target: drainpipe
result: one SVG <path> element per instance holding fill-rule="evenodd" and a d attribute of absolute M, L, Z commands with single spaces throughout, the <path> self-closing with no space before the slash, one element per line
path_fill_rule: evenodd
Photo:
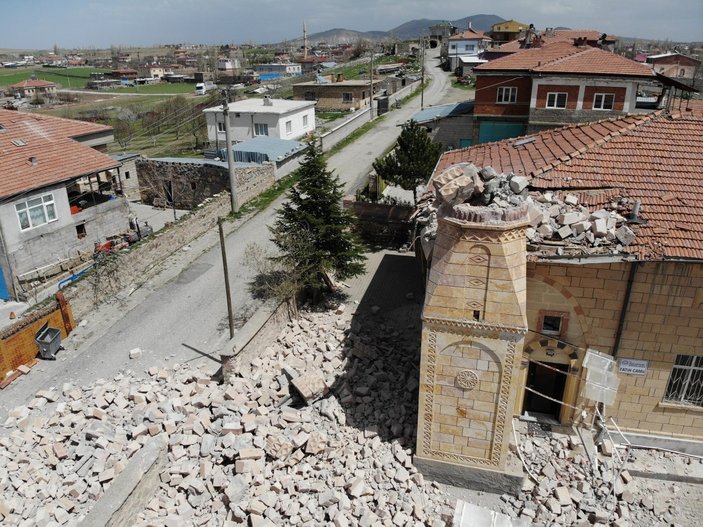
<path fill-rule="evenodd" d="M 614 344 L 611 357 L 616 358 L 618 354 L 622 335 L 628 311 L 633 284 L 637 270 L 642 263 L 638 261 L 631 262 L 631 265 L 627 285 L 616 332 Z"/>

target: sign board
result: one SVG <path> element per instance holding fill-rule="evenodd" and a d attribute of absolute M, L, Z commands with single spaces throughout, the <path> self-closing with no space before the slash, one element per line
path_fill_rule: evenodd
<path fill-rule="evenodd" d="M 624 358 L 619 360 L 619 373 L 634 375 L 639 375 L 643 376 L 646 375 L 648 367 L 648 360 L 630 359 L 626 359 Z"/>

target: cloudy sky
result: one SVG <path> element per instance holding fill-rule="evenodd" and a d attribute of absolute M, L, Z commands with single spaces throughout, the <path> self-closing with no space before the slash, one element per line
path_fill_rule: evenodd
<path fill-rule="evenodd" d="M 533 24 L 537 27 L 560 26 L 597 30 L 622 36 L 683 41 L 703 40 L 703 0 L 494 0 L 480 4 L 457 0 L 430 1 L 410 0 L 238 0 L 0 0 L 0 48 L 50 48 L 55 44 L 62 48 L 81 47 L 103 48 L 112 45 L 147 45 L 184 42 L 212 44 L 231 42 L 273 42 L 300 37 L 304 19 L 310 34 L 338 27 L 362 31 L 391 29 L 409 20 L 422 18 L 453 20 L 481 13 L 492 14 Z"/>

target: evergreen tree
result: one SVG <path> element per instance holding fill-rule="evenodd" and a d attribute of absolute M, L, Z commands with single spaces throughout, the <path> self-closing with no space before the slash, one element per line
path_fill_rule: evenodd
<path fill-rule="evenodd" d="M 305 158 L 299 169 L 299 182 L 290 192 L 289 200 L 277 211 L 277 218 L 270 230 L 273 236 L 272 240 L 281 253 L 276 258 L 290 273 L 290 280 L 296 281 L 300 289 L 308 289 L 315 293 L 325 287 L 330 291 L 334 290 L 330 274 L 341 280 L 361 274 L 365 270 L 363 249 L 352 229 L 355 219 L 354 214 L 342 207 L 342 186 L 336 176 L 328 170 L 321 151 L 313 139 L 309 143 Z"/>
<path fill-rule="evenodd" d="M 441 154 L 441 145 L 432 142 L 425 128 L 421 127 L 412 119 L 404 126 L 397 142 L 396 148 L 385 156 L 374 161 L 373 167 L 379 177 L 387 182 L 413 192 L 413 198 L 416 203 L 416 187 L 427 182 Z"/>

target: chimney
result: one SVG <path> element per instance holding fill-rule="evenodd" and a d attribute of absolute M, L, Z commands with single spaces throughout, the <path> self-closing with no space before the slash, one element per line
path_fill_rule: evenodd
<path fill-rule="evenodd" d="M 535 35 L 532 39 L 531 47 L 534 48 L 540 48 L 542 44 L 542 37 L 539 35 Z"/>
<path fill-rule="evenodd" d="M 338 73 L 335 82 L 343 82 L 344 80 L 344 75 L 342 73 Z"/>
<path fill-rule="evenodd" d="M 577 37 L 575 40 L 575 45 L 576 47 L 580 47 L 585 46 L 587 42 L 587 38 L 585 37 Z"/>
<path fill-rule="evenodd" d="M 273 106 L 270 96 L 266 95 L 268 96 L 264 96 L 263 101 L 263 105 L 266 106 Z"/>
<path fill-rule="evenodd" d="M 468 25 L 468 29 L 471 30 L 472 30 L 472 24 L 471 20 L 469 20 Z"/>

